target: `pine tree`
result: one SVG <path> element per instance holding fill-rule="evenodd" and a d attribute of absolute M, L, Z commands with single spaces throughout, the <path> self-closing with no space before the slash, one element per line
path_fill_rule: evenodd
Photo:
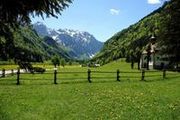
<path fill-rule="evenodd" d="M 5 40 L 3 44 L 0 43 L 0 49 L 1 47 L 0 55 L 3 59 L 14 58 L 14 51 L 13 51 L 15 47 L 14 45 L 14 41 L 13 32 L 17 30 L 19 26 L 21 26 L 28 25 L 30 22 L 30 15 L 35 16 L 42 16 L 44 19 L 44 15 L 48 16 L 46 17 L 54 16 L 52 17 L 57 17 L 57 14 L 61 14 L 61 12 L 73 1 L 71 0 L 0 0 L 0 41 L 2 41 L 2 39 L 6 39 Z"/>

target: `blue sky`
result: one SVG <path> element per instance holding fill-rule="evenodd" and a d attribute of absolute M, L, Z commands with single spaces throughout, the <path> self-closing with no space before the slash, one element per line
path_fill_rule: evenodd
<path fill-rule="evenodd" d="M 92 34 L 99 40 L 104 42 L 116 33 L 125 28 L 137 22 L 142 18 L 161 6 L 165 0 L 74 0 L 72 4 L 62 12 L 62 15 L 58 15 L 58 19 L 52 17 L 50 18 L 45 18 L 43 21 L 41 17 L 36 17 L 31 19 L 33 24 L 34 23 L 38 21 L 42 22 L 48 26 L 49 27 L 55 29 L 59 29 L 59 28 L 63 29 L 65 28 L 83 31 L 86 31 Z"/>

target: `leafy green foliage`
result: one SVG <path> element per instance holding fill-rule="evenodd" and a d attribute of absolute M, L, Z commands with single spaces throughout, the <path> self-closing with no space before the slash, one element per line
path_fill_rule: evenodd
<path fill-rule="evenodd" d="M 52 63 L 56 68 L 57 64 L 59 67 L 60 63 L 60 58 L 58 56 L 54 56 L 51 61 L 52 61 Z"/>
<path fill-rule="evenodd" d="M 64 67 L 66 63 L 65 59 L 61 59 L 60 62 L 60 64 Z"/>
<path fill-rule="evenodd" d="M 33 67 L 33 72 L 38 73 L 44 73 L 46 70 L 44 68 L 38 67 Z"/>
<path fill-rule="evenodd" d="M 1 0 L 0 3 L 0 27 L 1 25 L 0 31 L 2 34 L 2 35 L 6 33 L 7 35 L 10 30 L 10 28 L 15 28 L 20 25 L 30 23 L 30 19 L 29 15 L 31 14 L 32 15 L 42 16 L 42 18 L 45 14 L 48 18 L 50 16 L 57 17 L 56 14 L 61 14 L 62 10 L 69 6 L 67 5 L 73 1 L 69 0 L 31 0 L 27 1 L 21 0 Z"/>

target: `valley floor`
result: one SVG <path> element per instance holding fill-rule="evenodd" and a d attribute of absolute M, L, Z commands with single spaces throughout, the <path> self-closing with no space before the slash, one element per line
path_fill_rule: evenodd
<path fill-rule="evenodd" d="M 117 82 L 114 78 L 113 80 L 107 79 L 98 80 L 94 79 L 92 83 L 88 83 L 87 80 L 71 80 L 73 79 L 65 80 L 58 80 L 59 84 L 55 85 L 54 86 L 53 81 L 43 80 L 49 77 L 53 79 L 53 76 L 50 75 L 42 77 L 41 76 L 42 80 L 35 81 L 36 75 L 22 75 L 21 78 L 29 78 L 29 80 L 22 80 L 21 85 L 17 86 L 16 83 L 16 76 L 12 77 L 2 78 L 0 80 L 0 120 L 68 120 L 72 120 L 76 119 L 81 120 L 135 120 L 150 120 L 154 119 L 165 120 L 180 120 L 180 77 L 178 76 L 174 77 L 168 76 L 165 80 L 160 77 L 155 77 L 151 79 L 145 79 L 148 81 L 140 81 L 140 74 L 138 79 L 128 78 L 121 79 L 121 82 Z M 137 70 L 131 70 L 129 64 L 119 61 L 117 61 L 104 66 L 99 68 L 97 68 L 91 70 L 112 71 L 116 71 L 118 68 L 121 71 L 139 71 Z M 63 68 L 60 68 L 59 71 L 87 71 L 88 68 L 74 67 L 67 67 Z M 72 74 L 74 75 L 64 77 L 75 77 L 79 75 L 75 74 Z M 128 74 L 126 75 L 132 76 L 132 74 Z M 103 77 L 107 77 L 110 75 L 106 75 Z"/>

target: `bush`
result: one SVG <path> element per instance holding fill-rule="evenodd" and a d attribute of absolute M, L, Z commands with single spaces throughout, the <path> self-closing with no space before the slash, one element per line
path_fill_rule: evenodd
<path fill-rule="evenodd" d="M 58 56 L 54 56 L 51 61 L 56 68 L 57 64 L 59 67 L 60 63 L 60 58 Z"/>
<path fill-rule="evenodd" d="M 33 67 L 33 72 L 42 73 L 44 73 L 46 70 L 44 68 L 38 67 Z"/>

